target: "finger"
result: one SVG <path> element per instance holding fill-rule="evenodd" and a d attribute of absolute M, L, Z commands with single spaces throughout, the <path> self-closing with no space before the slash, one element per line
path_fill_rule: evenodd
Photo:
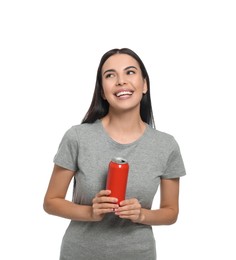
<path fill-rule="evenodd" d="M 100 203 L 98 204 L 103 203 L 111 203 L 113 204 L 118 202 L 118 199 L 113 197 L 110 197 L 104 196 L 102 197 L 95 197 L 93 200 L 93 204 Z"/>
<path fill-rule="evenodd" d="M 137 199 L 133 198 L 133 199 L 124 200 L 120 202 L 120 206 L 123 206 L 133 204 L 139 204 L 139 201 Z"/>
<path fill-rule="evenodd" d="M 141 209 L 141 205 L 139 204 L 132 204 L 128 205 L 119 207 L 119 211 L 123 211 L 132 210 Z"/>
<path fill-rule="evenodd" d="M 139 215 L 119 215 L 119 218 L 124 219 L 128 219 L 132 221 L 137 221 L 139 217 Z"/>
<path fill-rule="evenodd" d="M 95 215 L 100 215 L 113 212 L 114 210 L 111 208 L 108 208 L 104 209 L 94 209 L 93 212 Z"/>
<path fill-rule="evenodd" d="M 110 203 L 96 203 L 92 205 L 92 206 L 94 210 L 99 209 L 113 209 L 111 210 L 116 209 L 120 206 L 118 204 Z"/>
<path fill-rule="evenodd" d="M 117 211 L 122 212 L 132 210 L 139 210 L 141 209 L 141 205 L 138 203 L 134 204 L 130 204 L 123 206 L 119 205 L 121 206 L 117 209 Z"/>
<path fill-rule="evenodd" d="M 109 190 L 100 190 L 102 191 L 98 191 L 100 192 L 96 194 L 96 197 L 107 196 L 111 194 L 111 191 Z"/>
<path fill-rule="evenodd" d="M 140 210 L 130 210 L 120 211 L 116 209 L 115 210 L 115 214 L 121 216 L 125 216 L 125 215 L 129 216 L 136 215 L 140 215 Z"/>

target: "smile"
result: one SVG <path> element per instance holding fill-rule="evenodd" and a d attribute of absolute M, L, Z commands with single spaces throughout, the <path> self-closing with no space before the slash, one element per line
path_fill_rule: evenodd
<path fill-rule="evenodd" d="M 125 91 L 127 90 L 123 91 L 120 91 L 114 94 L 118 97 L 124 96 L 128 95 L 131 96 L 133 93 L 133 91 L 127 91 L 129 90 Z"/>

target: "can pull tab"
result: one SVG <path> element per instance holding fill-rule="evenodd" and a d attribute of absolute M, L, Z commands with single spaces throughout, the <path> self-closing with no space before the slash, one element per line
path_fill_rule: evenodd
<path fill-rule="evenodd" d="M 111 161 L 118 164 L 124 164 L 128 163 L 127 160 L 121 157 L 116 157 L 111 160 Z"/>

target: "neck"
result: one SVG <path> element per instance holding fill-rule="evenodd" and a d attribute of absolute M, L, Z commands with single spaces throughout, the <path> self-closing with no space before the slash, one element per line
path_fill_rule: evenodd
<path fill-rule="evenodd" d="M 102 119 L 102 123 L 106 131 L 111 138 L 120 143 L 130 143 L 138 139 L 144 132 L 146 128 L 145 124 L 142 120 L 139 113 L 129 113 L 129 112 L 117 114 L 115 113 L 111 113 L 109 110 L 109 113 Z"/>

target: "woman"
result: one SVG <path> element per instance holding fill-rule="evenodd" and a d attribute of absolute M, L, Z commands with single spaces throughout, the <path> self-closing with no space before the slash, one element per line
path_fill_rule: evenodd
<path fill-rule="evenodd" d="M 143 63 L 136 53 L 128 48 L 110 50 L 104 54 L 98 67 L 96 85 L 91 105 L 81 124 L 70 128 L 64 135 L 54 160 L 55 165 L 44 201 L 44 208 L 47 213 L 70 219 L 72 219 L 66 231 L 62 242 L 60 260 L 121 259 L 152 260 L 156 259 L 155 241 L 152 230 L 152 225 L 167 225 L 175 223 L 178 213 L 179 177 L 186 175 L 178 144 L 172 136 L 155 129 L 150 96 L 150 88 L 148 74 Z M 116 198 L 110 196 L 111 190 L 105 190 L 108 165 L 112 157 L 122 157 L 127 159 L 130 166 L 126 196 L 125 200 L 118 204 Z M 153 199 L 158 188 L 160 183 L 160 209 L 151 209 Z M 65 199 L 68 187 L 72 179 L 74 180 L 73 201 L 69 201 Z"/>

